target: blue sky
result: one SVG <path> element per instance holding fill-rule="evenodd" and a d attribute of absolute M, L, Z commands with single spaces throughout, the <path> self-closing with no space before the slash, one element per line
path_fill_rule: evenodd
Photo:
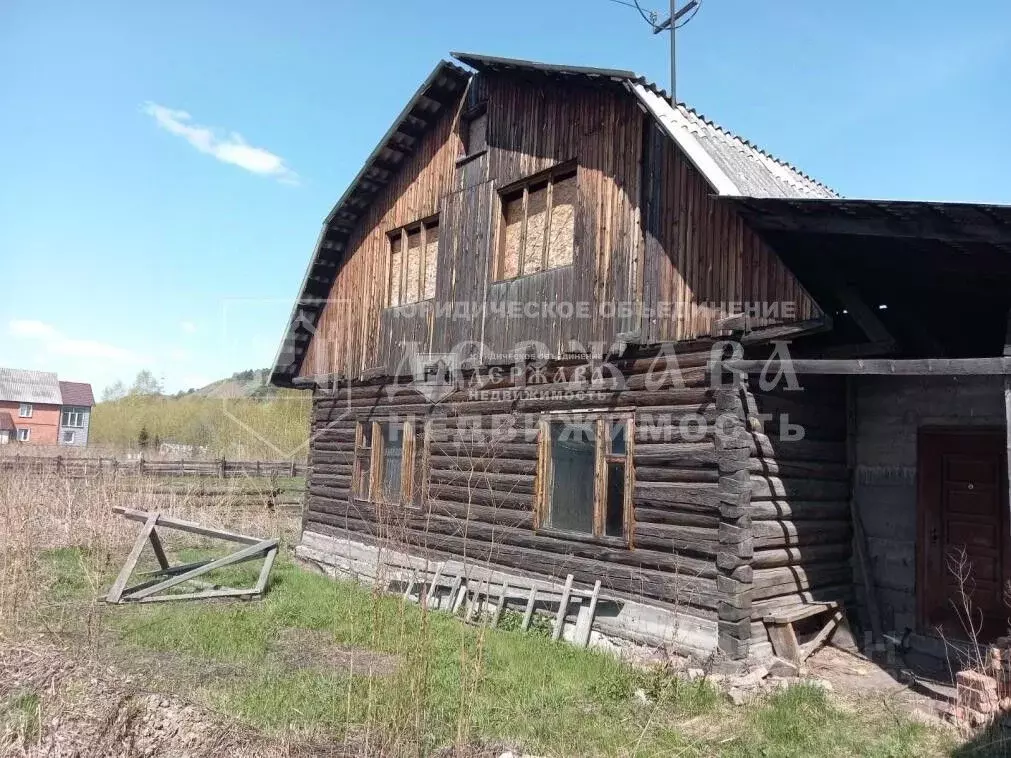
<path fill-rule="evenodd" d="M 0 365 L 58 371 L 63 378 L 104 385 L 150 367 L 172 392 L 270 362 L 324 217 L 395 116 L 439 58 L 460 50 L 575 64 L 632 68 L 667 86 L 667 39 L 653 36 L 634 10 L 609 0 L 512 0 L 507 4 L 456 0 L 347 2 L 186 0 L 151 2 L 0 0 L 0 268 L 6 285 L 0 303 Z M 945 0 L 856 0 L 834 3 L 799 0 L 708 0 L 679 37 L 679 98 L 849 196 L 979 201 L 1011 204 L 1011 98 L 1011 3 L 985 0 L 956 5 Z M 646 9 L 667 4 L 639 0 Z"/>

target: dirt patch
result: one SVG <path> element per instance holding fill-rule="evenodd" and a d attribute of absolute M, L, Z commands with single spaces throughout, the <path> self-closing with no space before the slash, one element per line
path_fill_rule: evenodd
<path fill-rule="evenodd" d="M 226 755 L 230 758 L 251 758 L 340 757 L 360 754 L 352 747 L 305 740 L 279 742 L 180 697 L 150 692 L 131 676 L 92 660 L 74 659 L 73 651 L 50 644 L 33 642 L 30 648 L 5 645 L 0 651 L 0 756 L 7 758 L 148 758 L 208 758 Z"/>
<path fill-rule="evenodd" d="M 336 645 L 326 632 L 300 629 L 285 629 L 277 641 L 271 655 L 286 668 L 297 669 L 339 669 L 350 674 L 365 676 L 386 676 L 394 674 L 400 664 L 400 657 L 359 648 Z"/>

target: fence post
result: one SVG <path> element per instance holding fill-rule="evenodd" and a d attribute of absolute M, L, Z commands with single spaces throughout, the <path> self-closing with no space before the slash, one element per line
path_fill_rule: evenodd
<path fill-rule="evenodd" d="M 222 456 L 219 463 L 219 478 L 224 479 L 226 476 L 226 457 Z"/>
<path fill-rule="evenodd" d="M 144 458 L 142 453 L 141 453 L 138 460 L 138 464 L 137 468 L 138 472 L 138 476 L 143 476 Z"/>
<path fill-rule="evenodd" d="M 290 477 L 293 478 L 296 476 L 296 463 L 293 457 L 290 463 Z"/>
<path fill-rule="evenodd" d="M 57 474 L 61 473 L 62 465 L 62 456 L 58 454 L 55 458 L 55 473 Z"/>

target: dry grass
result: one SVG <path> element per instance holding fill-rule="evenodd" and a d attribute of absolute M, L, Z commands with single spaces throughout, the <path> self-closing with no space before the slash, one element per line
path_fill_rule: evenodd
<path fill-rule="evenodd" d="M 905 722 L 885 722 L 878 713 L 845 711 L 804 689 L 745 710 L 730 708 L 707 683 L 687 683 L 661 670 L 643 671 L 604 655 L 552 643 L 545 635 L 467 626 L 456 619 L 350 583 L 334 582 L 279 560 L 268 597 L 257 603 L 165 603 L 150 607 L 110 607 L 98 601 L 133 542 L 138 526 L 110 513 L 115 505 L 151 510 L 251 534 L 280 537 L 290 546 L 297 514 L 225 505 L 228 500 L 159 492 L 159 480 L 77 480 L 0 473 L 0 756 L 46 756 L 57 727 L 88 736 L 79 755 L 192 757 L 333 755 L 496 756 L 510 746 L 554 756 L 836 755 L 840 753 L 898 757 L 938 754 L 934 734 Z M 178 542 L 167 545 L 176 560 L 193 560 L 208 545 Z M 718 733 L 688 726 L 699 719 L 721 723 Z M 647 706 L 634 696 L 639 689 L 650 699 Z M 177 735 L 169 732 L 179 722 L 189 725 Z"/>

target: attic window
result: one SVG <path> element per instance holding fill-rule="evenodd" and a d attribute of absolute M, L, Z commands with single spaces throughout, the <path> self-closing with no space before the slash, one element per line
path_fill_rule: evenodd
<path fill-rule="evenodd" d="M 438 260 L 438 217 L 407 226 L 390 233 L 390 259 L 387 307 L 407 305 L 434 298 Z"/>
<path fill-rule="evenodd" d="M 573 263 L 576 190 L 576 169 L 570 165 L 546 174 L 542 174 L 503 192 L 499 258 L 496 278 L 500 280 L 516 278 L 567 265 Z"/>
<path fill-rule="evenodd" d="M 487 111 L 483 109 L 474 113 L 467 115 L 462 119 L 461 134 L 464 150 L 464 157 L 471 157 L 484 152 L 487 148 Z"/>

